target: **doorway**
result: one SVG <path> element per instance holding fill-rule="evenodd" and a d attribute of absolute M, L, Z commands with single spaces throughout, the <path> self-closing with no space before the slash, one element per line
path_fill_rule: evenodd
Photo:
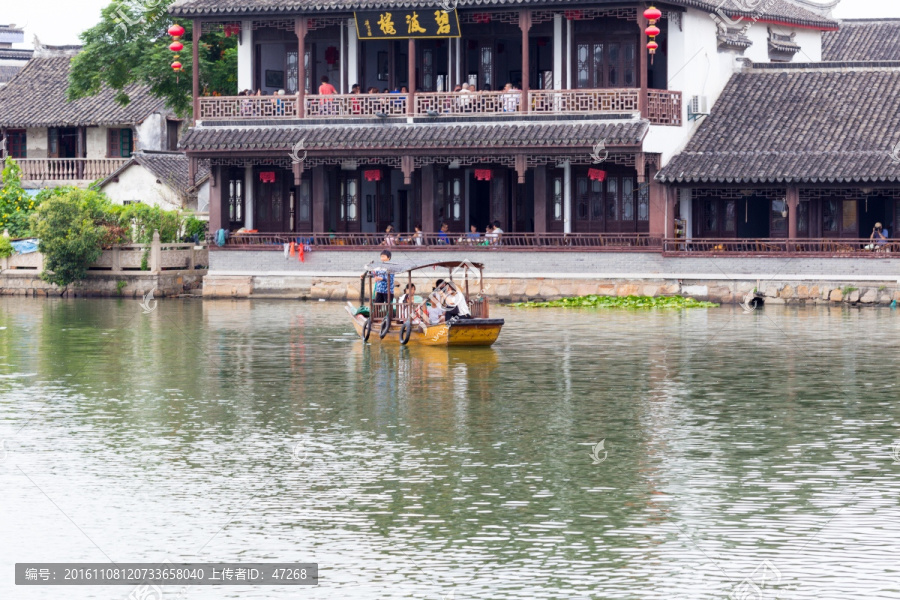
<path fill-rule="evenodd" d="M 875 223 L 881 223 L 884 229 L 888 231 L 889 236 L 894 235 L 896 238 L 896 233 L 893 226 L 893 199 L 878 196 L 865 198 L 858 203 L 859 215 L 859 235 L 860 239 L 867 238 L 873 233 Z"/>
<path fill-rule="evenodd" d="M 746 197 L 738 200 L 737 237 L 743 239 L 762 239 L 770 237 L 770 200 L 763 197 Z"/>
<path fill-rule="evenodd" d="M 491 217 L 491 180 L 483 181 L 475 179 L 474 172 L 469 177 L 469 188 L 470 192 L 469 201 L 469 221 L 468 225 L 475 225 L 479 231 L 483 232 Z"/>

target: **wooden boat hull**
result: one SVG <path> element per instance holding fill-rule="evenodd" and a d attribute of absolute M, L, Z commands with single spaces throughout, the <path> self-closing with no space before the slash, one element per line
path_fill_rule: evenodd
<path fill-rule="evenodd" d="M 496 341 L 505 322 L 501 319 L 461 319 L 453 323 L 429 326 L 423 331 L 421 326 L 415 325 L 409 340 L 408 345 L 443 346 L 490 346 Z M 384 338 L 380 338 L 377 323 L 369 338 L 369 342 L 377 342 L 391 344 L 400 344 L 400 328 L 399 324 L 393 324 Z M 348 307 L 356 333 L 362 337 L 366 317 L 359 315 L 354 315 Z"/>

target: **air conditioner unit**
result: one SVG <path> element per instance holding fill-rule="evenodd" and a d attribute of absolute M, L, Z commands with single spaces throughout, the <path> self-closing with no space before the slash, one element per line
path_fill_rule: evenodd
<path fill-rule="evenodd" d="M 688 118 L 692 121 L 699 119 L 701 116 L 705 116 L 709 114 L 708 99 L 706 96 L 693 96 L 688 104 Z"/>

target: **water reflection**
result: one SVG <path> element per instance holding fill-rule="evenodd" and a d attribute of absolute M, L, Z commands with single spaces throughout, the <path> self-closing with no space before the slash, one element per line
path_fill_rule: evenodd
<path fill-rule="evenodd" d="M 454 592 L 456 598 L 721 598 L 751 584 L 768 598 L 900 597 L 892 542 L 900 531 L 900 465 L 892 464 L 890 448 L 897 435 L 897 311 L 828 308 L 659 312 L 498 311 L 509 321 L 496 347 L 476 350 L 365 345 L 356 340 L 339 306 L 285 302 L 161 302 L 157 311 L 144 316 L 136 301 L 41 301 L 1 298 L 0 312 L 0 438 L 12 442 L 0 468 L 4 505 L 0 526 L 0 560 L 8 572 L 15 561 L 162 560 L 316 560 L 322 564 L 322 585 L 302 593 L 312 598 L 434 598 Z M 197 588 L 190 589 L 189 598 L 294 598 L 297 592 L 278 588 Z M 126 597 L 107 588 L 66 588 L 70 598 Z M 4 579 L 0 597 L 60 597 L 37 589 L 15 589 Z M 590 448 L 603 439 L 609 458 L 593 465 Z"/>

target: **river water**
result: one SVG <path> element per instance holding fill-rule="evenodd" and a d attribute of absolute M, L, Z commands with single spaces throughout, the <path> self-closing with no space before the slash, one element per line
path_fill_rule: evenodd
<path fill-rule="evenodd" d="M 38 300 L 6 297 L 0 308 L 0 598 L 127 598 L 128 587 L 14 587 L 11 566 L 17 562 L 318 562 L 319 587 L 189 587 L 178 598 L 527 599 L 900 598 L 900 406 L 900 311 L 883 309 L 769 307 L 746 315 L 737 307 L 690 311 L 496 310 L 508 322 L 493 349 L 439 349 L 366 346 L 354 336 L 343 307 L 329 303 L 167 300 L 146 315 L 135 300 Z"/>

